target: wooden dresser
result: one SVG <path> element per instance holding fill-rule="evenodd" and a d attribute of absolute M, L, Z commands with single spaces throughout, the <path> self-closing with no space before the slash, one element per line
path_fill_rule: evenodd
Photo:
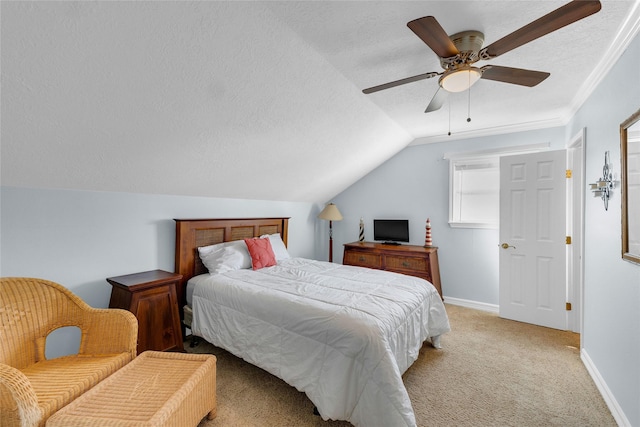
<path fill-rule="evenodd" d="M 369 242 L 352 242 L 344 245 L 343 264 L 397 272 L 422 278 L 432 283 L 442 297 L 442 293 L 438 260 L 437 247 L 427 247 L 411 245 L 393 245 Z"/>

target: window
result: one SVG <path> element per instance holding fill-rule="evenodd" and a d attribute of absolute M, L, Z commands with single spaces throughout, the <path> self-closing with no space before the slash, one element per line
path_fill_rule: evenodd
<path fill-rule="evenodd" d="M 468 153 L 445 154 L 444 158 L 450 160 L 450 184 L 449 223 L 451 227 L 460 228 L 498 228 L 499 224 L 500 190 L 500 157 L 506 155 L 522 154 L 541 151 L 548 148 L 550 144 L 536 144 L 530 145 Z"/>
<path fill-rule="evenodd" d="M 450 179 L 452 190 L 450 194 L 450 213 L 449 222 L 452 227 L 485 228 L 497 228 L 499 217 L 499 156 L 486 158 L 450 160 Z"/>

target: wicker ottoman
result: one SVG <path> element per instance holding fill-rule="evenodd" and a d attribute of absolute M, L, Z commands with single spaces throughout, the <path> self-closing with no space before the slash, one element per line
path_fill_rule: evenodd
<path fill-rule="evenodd" d="M 131 362 L 110 376 L 50 417 L 46 423 L 46 427 L 119 426 L 143 427 L 148 426 L 197 426 L 206 414 L 212 420 L 216 415 L 216 358 L 212 355 L 146 351 Z"/>

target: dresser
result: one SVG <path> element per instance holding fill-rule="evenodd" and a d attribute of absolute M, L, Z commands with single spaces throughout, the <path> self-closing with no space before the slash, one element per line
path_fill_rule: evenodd
<path fill-rule="evenodd" d="M 344 244 L 343 264 L 396 272 L 418 277 L 425 279 L 432 283 L 442 298 L 442 293 L 438 260 L 437 247 L 427 247 L 412 245 L 396 245 L 368 242 L 356 242 Z"/>
<path fill-rule="evenodd" d="M 159 270 L 154 270 L 114 277 L 105 279 L 113 286 L 109 307 L 130 310 L 138 320 L 138 338 L 137 353 L 140 354 L 146 350 L 167 351 L 184 351 L 176 290 L 176 285 L 181 280 L 182 275 Z"/>

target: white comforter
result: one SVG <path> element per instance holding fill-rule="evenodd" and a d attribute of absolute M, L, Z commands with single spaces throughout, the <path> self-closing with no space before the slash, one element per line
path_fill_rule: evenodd
<path fill-rule="evenodd" d="M 298 258 L 282 260 L 275 266 L 257 270 L 237 270 L 213 276 L 204 275 L 194 278 L 192 332 L 282 379 L 306 394 L 317 407 L 323 419 L 346 420 L 357 426 L 415 426 L 416 422 L 411 403 L 401 376 L 417 358 L 423 342 L 430 337 L 437 344 L 440 335 L 450 330 L 445 308 L 435 288 L 425 280 L 400 274 Z"/>

